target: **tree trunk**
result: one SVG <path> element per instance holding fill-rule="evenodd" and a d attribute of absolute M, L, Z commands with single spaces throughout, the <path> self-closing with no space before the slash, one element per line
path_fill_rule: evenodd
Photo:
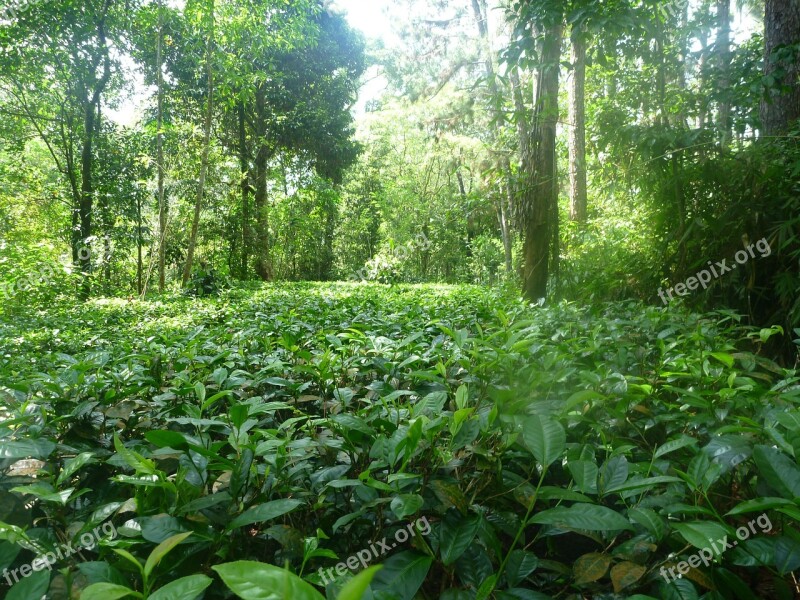
<path fill-rule="evenodd" d="M 266 142 L 267 126 L 267 109 L 264 88 L 260 84 L 256 90 L 256 135 L 258 148 L 255 159 L 255 192 L 254 199 L 256 215 L 256 273 L 264 281 L 271 281 L 273 277 L 273 272 L 270 254 L 270 244 L 268 223 L 267 186 L 269 160 L 271 155 L 271 151 Z"/>
<path fill-rule="evenodd" d="M 80 269 L 83 276 L 83 282 L 81 288 L 81 299 L 87 299 L 91 290 L 91 285 L 89 277 L 91 272 L 91 254 L 89 247 L 92 228 L 93 184 L 92 178 L 93 158 L 93 146 L 96 117 L 95 106 L 88 102 L 85 107 L 84 126 L 84 137 L 81 155 L 81 197 L 79 209 L 80 238 L 83 246 L 79 251 L 79 259 Z"/>
<path fill-rule="evenodd" d="M 513 237 L 511 225 L 511 216 L 513 213 L 513 192 L 511 184 L 510 176 L 506 181 L 504 193 L 498 200 L 498 214 L 504 251 L 504 261 L 506 274 L 510 277 L 513 273 Z"/>
<path fill-rule="evenodd" d="M 585 224 L 587 218 L 587 185 L 586 162 L 585 107 L 585 86 L 587 41 L 581 31 L 573 26 L 571 38 L 571 60 L 573 67 L 573 71 L 569 93 L 569 165 L 570 187 L 570 220 Z"/>
<path fill-rule="evenodd" d="M 188 283 L 190 279 L 196 245 L 200 217 L 204 194 L 209 161 L 210 143 L 213 113 L 213 65 L 212 67 L 214 36 L 214 0 L 211 0 L 210 15 L 211 23 L 207 45 L 206 67 L 208 86 L 208 97 L 204 128 L 204 136 L 200 172 L 191 231 L 182 281 L 184 286 Z"/>
<path fill-rule="evenodd" d="M 143 237 L 143 221 L 141 196 L 137 194 L 136 199 L 137 221 L 137 294 L 141 297 L 144 293 L 144 285 L 143 276 L 144 272 L 143 253 L 143 248 L 144 244 Z M 107 266 L 110 275 L 110 261 Z M 110 246 L 106 248 L 110 253 Z"/>
<path fill-rule="evenodd" d="M 551 239 L 555 226 L 551 221 L 558 196 L 556 153 L 556 132 L 558 117 L 559 74 L 562 32 L 562 26 L 560 20 L 545 31 L 542 47 L 540 72 L 538 80 L 532 147 L 523 163 L 527 179 L 521 205 L 524 236 L 523 292 L 528 300 L 536 301 L 547 296 Z"/>
<path fill-rule="evenodd" d="M 487 20 L 488 8 L 485 0 L 472 0 L 473 14 L 477 24 L 483 50 L 485 65 L 485 70 L 489 84 L 489 89 L 492 96 L 493 117 L 499 124 L 504 118 L 499 108 L 501 94 L 496 81 L 497 66 L 489 33 Z M 512 246 L 512 234 L 507 212 L 503 206 L 504 200 L 500 199 L 498 217 L 504 249 L 506 273 L 510 275 L 513 271 L 511 254 Z M 513 206 L 513 194 L 510 161 L 506 155 L 499 155 L 497 159 L 498 171 L 504 174 L 506 191 L 509 207 Z M 519 132 L 527 132 L 527 126 L 524 120 L 524 110 L 515 116 Z M 490 140 L 495 151 L 497 142 L 495 128 L 490 131 Z M 512 71 L 512 82 L 519 84 L 516 72 Z M 512 94 L 518 93 L 521 100 L 521 92 L 516 88 L 512 88 Z M 459 172 L 459 181 L 461 176 Z"/>
<path fill-rule="evenodd" d="M 98 123 L 97 115 L 101 102 L 102 95 L 111 77 L 111 69 L 109 51 L 106 41 L 105 28 L 105 17 L 111 1 L 106 0 L 102 15 L 97 24 L 100 54 L 96 58 L 95 70 L 103 62 L 103 73 L 100 79 L 93 82 L 91 99 L 84 94 L 84 127 L 81 154 L 81 191 L 78 209 L 79 215 L 78 219 L 80 228 L 79 237 L 83 247 L 78 250 L 79 265 L 83 278 L 79 294 L 80 299 L 84 300 L 88 298 L 91 292 L 90 276 L 92 261 L 89 245 L 92 234 L 93 182 L 93 162 L 94 140 Z M 96 78 L 96 70 L 88 75 Z"/>
<path fill-rule="evenodd" d="M 783 94 L 775 93 L 767 100 L 762 100 L 761 108 L 762 134 L 768 136 L 778 136 L 787 132 L 791 124 L 800 117 L 800 83 L 797 79 L 800 75 L 800 61 L 787 60 L 776 62 L 770 60 L 775 49 L 780 46 L 800 43 L 800 0 L 767 0 L 765 14 L 765 76 L 769 77 L 779 70 L 786 70 L 781 83 L 788 88 Z"/>
<path fill-rule="evenodd" d="M 474 228 L 474 220 L 470 211 L 467 218 L 466 229 L 466 248 L 465 250 L 467 259 L 472 258 L 473 254 Z M 465 208 L 467 205 L 467 194 L 466 189 L 461 171 L 461 165 L 459 165 L 456 170 L 456 176 L 459 193 Z"/>
<path fill-rule="evenodd" d="M 705 66 L 708 59 L 709 52 L 708 41 L 708 36 L 704 30 L 698 33 L 698 38 L 701 48 L 698 64 L 699 80 L 699 85 L 700 89 L 706 89 L 708 84 L 705 75 Z M 698 129 L 705 129 L 707 118 L 707 107 L 706 100 L 702 99 L 699 103 L 696 125 Z"/>
<path fill-rule="evenodd" d="M 164 293 L 165 283 L 166 242 L 167 224 L 167 207 L 165 198 L 164 179 L 165 175 L 164 168 L 163 135 L 162 131 L 163 125 L 163 78 L 162 67 L 163 19 L 163 0 L 159 0 L 158 6 L 159 14 L 159 26 L 156 51 L 157 85 L 157 171 L 159 226 L 158 271 L 158 285 L 159 293 Z"/>
<path fill-rule="evenodd" d="M 718 89 L 726 94 L 730 87 L 730 79 L 728 73 L 730 58 L 731 36 L 731 20 L 730 9 L 731 0 L 717 0 L 716 9 L 717 13 L 718 27 L 717 41 L 718 63 L 720 74 Z M 729 144 L 731 137 L 731 121 L 730 116 L 731 110 L 730 101 L 723 100 L 719 102 L 718 112 L 717 127 L 721 145 L 725 147 Z"/>
<path fill-rule="evenodd" d="M 247 145 L 246 132 L 245 109 L 243 101 L 240 101 L 237 106 L 239 135 L 239 146 L 238 150 L 240 163 L 241 179 L 242 225 L 241 237 L 242 241 L 241 258 L 241 277 L 244 281 L 248 278 L 249 260 L 250 233 L 250 208 L 249 197 L 250 193 L 249 154 Z"/>

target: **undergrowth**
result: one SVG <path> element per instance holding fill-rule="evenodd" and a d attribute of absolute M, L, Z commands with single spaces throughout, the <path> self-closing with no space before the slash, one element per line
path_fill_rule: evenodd
<path fill-rule="evenodd" d="M 229 289 L 209 298 L 171 297 L 161 301 L 96 300 L 83 305 L 55 304 L 43 312 L 29 307 L 0 323 L 0 545 L 1 593 L 10 599 L 208 598 L 474 599 L 615 598 L 793 598 L 799 588 L 793 572 L 800 567 L 800 388 L 798 375 L 759 355 L 762 344 L 783 331 L 746 329 L 730 311 L 699 315 L 681 310 L 618 302 L 593 309 L 567 303 L 540 309 L 478 287 L 292 284 L 252 291 Z M 405 528 L 407 541 L 370 560 L 381 569 L 345 568 L 330 581 L 331 568 Z M 669 582 L 663 576 L 725 536 L 735 544 Z M 8 586 L 30 563 L 69 543 L 77 552 Z M 103 526 L 115 532 L 90 548 L 79 548 L 81 539 Z M 742 539 L 736 531 L 756 519 L 769 525 Z"/>

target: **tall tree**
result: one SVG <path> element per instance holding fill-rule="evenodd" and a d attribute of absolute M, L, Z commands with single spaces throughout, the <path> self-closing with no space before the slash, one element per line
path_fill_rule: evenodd
<path fill-rule="evenodd" d="M 731 46 L 731 0 L 717 0 L 716 4 L 717 30 L 717 48 L 718 66 L 720 73 L 719 88 L 724 96 L 730 85 L 730 78 L 728 74 L 730 60 Z M 729 142 L 731 135 L 731 108 L 730 101 L 724 97 L 719 101 L 717 124 L 717 129 L 721 144 L 726 147 Z"/>
<path fill-rule="evenodd" d="M 159 234 L 158 243 L 158 285 L 159 293 L 163 293 L 165 285 L 166 242 L 168 209 L 166 201 L 164 184 L 165 180 L 165 170 L 163 144 L 164 106 L 163 55 L 164 31 L 164 11 L 163 0 L 158 0 L 158 25 L 156 45 L 156 57 L 155 66 L 157 70 L 156 76 L 157 94 L 157 130 L 156 134 L 157 152 L 156 164 L 157 172 L 157 187 Z"/>
<path fill-rule="evenodd" d="M 489 10 L 486 0 L 472 0 L 472 7 L 481 42 L 481 52 L 485 67 L 485 74 L 488 84 L 489 102 L 493 125 L 489 130 L 489 140 L 494 157 L 496 168 L 503 182 L 500 187 L 507 192 L 497 194 L 495 202 L 504 249 L 506 273 L 510 275 L 512 271 L 512 240 L 513 236 L 509 216 L 513 187 L 510 159 L 507 150 L 498 146 L 498 127 L 504 122 L 503 106 L 504 94 L 498 83 L 498 72 L 497 60 L 489 29 Z M 519 122 L 527 117 L 524 111 L 520 111 L 514 116 Z"/>
<path fill-rule="evenodd" d="M 800 118 L 800 64 L 797 47 L 800 42 L 800 0 L 766 0 L 765 19 L 765 78 L 773 80 L 776 84 L 770 91 L 769 97 L 761 102 L 762 134 L 769 136 L 783 135 L 793 122 Z"/>
<path fill-rule="evenodd" d="M 305 42 L 290 48 L 278 48 L 256 57 L 259 73 L 247 112 L 252 128 L 253 151 L 247 153 L 254 157 L 254 179 L 253 206 L 255 221 L 253 247 L 256 273 L 263 281 L 273 278 L 270 250 L 268 180 L 272 163 L 282 152 L 297 157 L 310 169 L 338 184 L 345 169 L 357 159 L 360 148 L 353 140 L 352 116 L 350 109 L 356 98 L 359 78 L 364 69 L 363 41 L 350 28 L 342 16 L 328 13 L 317 8 L 306 13 L 313 28 Z"/>
<path fill-rule="evenodd" d="M 71 242 L 74 265 L 85 275 L 80 291 L 81 298 L 89 297 L 91 286 L 89 275 L 92 267 L 91 243 L 93 238 L 94 179 L 96 140 L 101 127 L 100 109 L 116 68 L 111 55 L 111 45 L 123 46 L 119 39 L 126 11 L 110 0 L 68 1 L 58 3 L 41 3 L 28 6 L 0 31 L 0 86 L 14 101 L 17 108 L 12 113 L 14 117 L 27 120 L 47 146 L 56 165 L 68 184 L 72 197 Z"/>
<path fill-rule="evenodd" d="M 204 198 L 206 179 L 208 170 L 214 107 L 214 80 L 215 16 L 215 0 L 210 0 L 207 10 L 206 16 L 208 23 L 205 66 L 207 87 L 207 100 L 203 132 L 203 140 L 201 161 L 192 223 L 186 260 L 183 272 L 182 280 L 184 287 L 190 279 L 197 239 L 201 212 Z"/>
<path fill-rule="evenodd" d="M 569 126 L 568 133 L 570 196 L 570 219 L 582 223 L 587 220 L 587 184 L 586 161 L 586 113 L 585 100 L 586 58 L 588 41 L 586 32 L 579 22 L 573 22 L 570 38 L 572 73 L 568 90 L 569 118 Z"/>
<path fill-rule="evenodd" d="M 523 236 L 523 293 L 531 302 L 547 297 L 551 250 L 555 241 L 554 235 L 558 230 L 558 175 L 556 145 L 557 126 L 559 117 L 559 85 L 564 9 L 560 2 L 549 2 L 537 5 L 520 2 L 514 5 L 518 39 L 525 39 L 531 31 L 540 32 L 539 48 L 535 47 L 534 40 L 525 41 L 527 52 L 537 57 L 536 92 L 530 137 L 522 159 L 522 188 L 517 208 L 519 221 Z"/>

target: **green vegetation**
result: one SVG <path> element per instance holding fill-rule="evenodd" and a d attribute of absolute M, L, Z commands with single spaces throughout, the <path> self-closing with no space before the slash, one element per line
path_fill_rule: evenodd
<path fill-rule="evenodd" d="M 289 284 L 256 291 L 231 290 L 213 298 L 166 297 L 159 301 L 98 300 L 27 313 L 1 326 L 0 371 L 5 409 L 0 455 L 3 459 L 1 567 L 18 567 L 109 522 L 119 535 L 54 566 L 50 598 L 97 597 L 224 598 L 228 586 L 244 598 L 362 598 L 360 593 L 337 595 L 350 574 L 321 586 L 324 571 L 424 516 L 431 528 L 377 560 L 384 568 L 367 574 L 375 598 L 544 598 L 580 594 L 609 598 L 792 597 L 791 571 L 800 567 L 799 508 L 800 386 L 796 375 L 762 356 L 759 350 L 776 331 L 744 328 L 731 312 L 705 316 L 633 303 L 584 308 L 569 304 L 539 309 L 479 287 Z M 715 542 L 765 513 L 771 526 L 669 585 L 660 573 Z M 33 598 L 51 577 L 46 570 L 22 580 L 7 597 Z"/>
<path fill-rule="evenodd" d="M 584 600 L 800 599 L 800 1 L 790 0 L 0 0 L 0 598 L 11 600 Z"/>

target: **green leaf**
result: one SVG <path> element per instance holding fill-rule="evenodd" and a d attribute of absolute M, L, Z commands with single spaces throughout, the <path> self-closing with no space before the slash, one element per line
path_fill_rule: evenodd
<path fill-rule="evenodd" d="M 660 597 L 661 600 L 698 600 L 699 596 L 692 582 L 684 578 L 672 580 L 668 583 L 661 583 L 659 587 Z"/>
<path fill-rule="evenodd" d="M 169 552 L 193 534 L 190 532 L 175 535 L 163 541 L 150 553 L 145 564 L 143 572 L 146 580 L 148 579 L 153 570 Z"/>
<path fill-rule="evenodd" d="M 617 488 L 621 486 L 627 481 L 629 470 L 629 466 L 627 460 L 624 456 L 615 456 L 610 458 L 604 463 L 600 469 L 598 488 L 601 493 L 605 494 L 607 490 Z"/>
<path fill-rule="evenodd" d="M 31 573 L 28 577 L 24 577 L 9 590 L 5 597 L 6 600 L 37 600 L 43 597 L 47 592 L 50 586 L 50 572 L 43 570 Z M 2 586 L 6 586 L 5 581 Z"/>
<path fill-rule="evenodd" d="M 671 440 L 658 447 L 654 454 L 655 458 L 659 458 L 669 453 L 688 446 L 693 446 L 697 444 L 697 439 L 687 436 L 683 436 L 675 440 Z"/>
<path fill-rule="evenodd" d="M 663 518 L 651 509 L 645 508 L 632 508 L 628 510 L 628 517 L 641 526 L 658 541 L 662 540 L 667 533 L 668 527 Z"/>
<path fill-rule="evenodd" d="M 290 512 L 304 504 L 302 501 L 293 499 L 281 499 L 268 502 L 249 509 L 231 521 L 227 527 L 228 531 L 258 522 L 266 522 L 281 516 Z"/>
<path fill-rule="evenodd" d="M 414 405 L 412 416 L 416 417 L 422 414 L 427 414 L 433 416 L 440 415 L 447 400 L 447 392 L 433 392 L 428 394 Z"/>
<path fill-rule="evenodd" d="M 466 550 L 472 542 L 476 535 L 480 524 L 480 517 L 475 515 L 465 518 L 455 510 L 449 510 L 441 523 L 439 533 L 440 542 L 439 547 L 443 564 L 447 566 L 453 564 Z"/>
<path fill-rule="evenodd" d="M 792 500 L 800 496 L 800 467 L 790 458 L 776 449 L 765 445 L 756 445 L 753 455 L 760 476 L 766 483 L 783 497 Z"/>
<path fill-rule="evenodd" d="M 562 455 L 566 447 L 566 435 L 563 426 L 551 416 L 545 415 L 534 415 L 524 420 L 522 436 L 524 444 L 542 466 L 547 467 Z"/>
<path fill-rule="evenodd" d="M 563 404 L 561 407 L 561 414 L 568 414 L 576 405 L 585 405 L 594 400 L 601 400 L 605 398 L 603 395 L 593 390 L 582 390 L 572 394 Z"/>
<path fill-rule="evenodd" d="M 41 501 L 56 503 L 63 506 L 67 504 L 73 496 L 74 488 L 70 488 L 56 492 L 50 484 L 44 483 L 39 483 L 26 486 L 13 487 L 10 491 L 34 496 Z"/>
<path fill-rule="evenodd" d="M 324 600 L 324 597 L 309 584 L 289 571 L 272 565 L 253 561 L 238 561 L 219 565 L 212 567 L 220 576 L 224 583 L 240 598 L 244 600 Z"/>
<path fill-rule="evenodd" d="M 592 503 L 592 498 L 584 494 L 571 490 L 555 486 L 540 486 L 537 498 L 542 501 L 549 500 L 566 500 L 574 502 L 579 502 Z"/>
<path fill-rule="evenodd" d="M 497 574 L 493 574 L 483 581 L 477 591 L 475 596 L 475 600 L 486 600 L 494 590 L 496 585 L 497 579 Z"/>
<path fill-rule="evenodd" d="M 213 580 L 205 575 L 197 574 L 180 578 L 167 584 L 148 596 L 148 600 L 194 600 L 201 595 L 203 591 L 213 583 Z"/>
<path fill-rule="evenodd" d="M 20 546 L 11 543 L 7 541 L 0 541 L 0 571 L 6 569 L 11 566 L 22 549 Z"/>
<path fill-rule="evenodd" d="M 138 473 L 142 473 L 150 475 L 154 475 L 156 471 L 154 463 L 150 460 L 146 459 L 137 453 L 126 448 L 122 443 L 116 433 L 114 436 L 114 443 L 115 449 L 122 459 L 127 464 Z"/>
<path fill-rule="evenodd" d="M 405 551 L 392 556 L 384 563 L 384 567 L 373 579 L 372 587 L 373 591 L 382 591 L 390 594 L 401 600 L 412 600 L 422 585 L 432 564 L 433 559 L 428 556 L 424 556 L 412 551 Z"/>
<path fill-rule="evenodd" d="M 94 454 L 90 452 L 84 452 L 65 462 L 65 464 L 57 479 L 56 484 L 59 485 L 65 481 L 84 466 L 96 462 Z"/>
<path fill-rule="evenodd" d="M 730 516 L 754 512 L 762 512 L 784 506 L 795 506 L 795 503 L 787 499 L 774 497 L 764 497 L 745 501 L 740 503 L 725 515 Z"/>
<path fill-rule="evenodd" d="M 391 502 L 390 507 L 397 519 L 401 520 L 417 513 L 424 503 L 424 499 L 419 494 L 402 494 L 395 497 Z"/>
<path fill-rule="evenodd" d="M 38 542 L 31 540 L 22 528 L 12 525 L 6 523 L 0 522 L 0 540 L 6 540 L 11 543 L 18 545 L 23 548 L 39 553 L 42 549 Z"/>
<path fill-rule="evenodd" d="M 342 588 L 336 597 L 336 600 L 361 600 L 366 592 L 378 571 L 383 568 L 381 564 L 367 568 L 349 580 Z"/>
<path fill-rule="evenodd" d="M 202 382 L 198 381 L 194 384 L 195 394 L 200 405 L 204 403 L 206 395 L 206 391 L 205 387 Z"/>
<path fill-rule="evenodd" d="M 540 512 L 530 519 L 531 523 L 552 525 L 562 528 L 576 529 L 590 531 L 610 531 L 629 530 L 633 528 L 629 521 L 613 510 L 604 506 L 581 503 L 577 503 L 568 508 L 564 507 L 558 507 Z"/>
<path fill-rule="evenodd" d="M 728 533 L 725 527 L 716 522 L 708 521 L 694 521 L 696 522 L 676 523 L 671 526 L 690 544 L 699 549 L 706 549 L 713 550 L 717 556 L 724 550 L 724 545 L 717 542 L 727 537 Z M 723 546 L 722 550 L 719 546 Z"/>
<path fill-rule="evenodd" d="M 165 514 L 160 514 L 149 517 L 142 517 L 138 519 L 139 524 L 141 527 L 141 534 L 144 539 L 155 544 L 159 544 L 172 537 L 179 534 L 186 533 L 188 529 L 179 519 Z"/>
<path fill-rule="evenodd" d="M 126 550 L 117 548 L 112 548 L 113 552 L 124 558 L 133 565 L 137 568 L 140 573 L 143 573 L 143 566 L 131 553 Z"/>
<path fill-rule="evenodd" d="M 511 552 L 505 570 L 505 575 L 510 586 L 515 586 L 519 584 L 531 574 L 537 567 L 539 563 L 538 557 L 533 553 L 518 549 Z"/>
<path fill-rule="evenodd" d="M 576 460 L 568 462 L 568 468 L 574 480 L 576 485 L 581 492 L 588 494 L 596 494 L 599 470 L 595 462 L 586 460 Z"/>
<path fill-rule="evenodd" d="M 187 449 L 189 444 L 184 435 L 176 431 L 164 430 L 154 430 L 146 432 L 145 438 L 152 444 L 160 448 Z"/>
<path fill-rule="evenodd" d="M 728 368 L 732 368 L 734 365 L 734 357 L 728 353 L 716 352 L 711 352 L 710 355 L 727 366 Z"/>
<path fill-rule="evenodd" d="M 670 476 L 658 476 L 642 479 L 632 479 L 618 485 L 605 489 L 605 493 L 616 493 L 646 488 L 653 488 L 654 486 L 669 483 L 680 483 L 683 481 L 679 478 Z"/>
<path fill-rule="evenodd" d="M 124 586 L 110 583 L 97 583 L 89 586 L 81 592 L 80 600 L 116 600 L 132 596 L 136 598 L 143 598 L 142 594 Z M 30 598 L 25 600 L 31 600 Z"/>
<path fill-rule="evenodd" d="M 775 566 L 782 576 L 800 569 L 800 542 L 794 539 L 784 536 L 780 536 L 775 543 Z"/>
<path fill-rule="evenodd" d="M 4 441 L 0 442 L 0 459 L 17 459 L 30 458 L 42 460 L 46 459 L 56 448 L 56 444 L 48 440 L 44 439 L 26 440 Z"/>

